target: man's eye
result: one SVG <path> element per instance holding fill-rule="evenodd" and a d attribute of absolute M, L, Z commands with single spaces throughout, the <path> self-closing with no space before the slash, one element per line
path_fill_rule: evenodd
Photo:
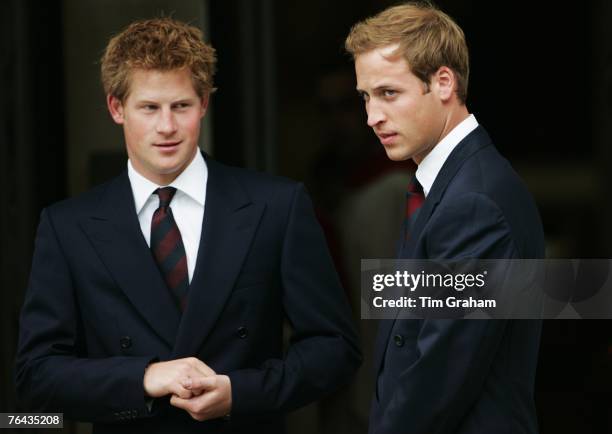
<path fill-rule="evenodd" d="M 178 109 L 183 109 L 188 107 L 191 105 L 188 103 L 178 103 L 173 106 Z"/>
<path fill-rule="evenodd" d="M 156 110 L 157 107 L 154 105 L 145 105 L 144 104 L 143 109 L 147 111 L 152 111 Z"/>
<path fill-rule="evenodd" d="M 392 97 L 396 95 L 396 90 L 386 89 L 383 91 L 383 95 L 386 97 Z"/>

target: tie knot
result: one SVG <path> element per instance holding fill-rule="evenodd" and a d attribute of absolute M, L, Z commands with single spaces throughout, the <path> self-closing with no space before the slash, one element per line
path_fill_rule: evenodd
<path fill-rule="evenodd" d="M 414 176 L 408 186 L 408 192 L 412 194 L 424 195 L 424 191 L 423 188 L 417 179 L 416 176 Z"/>
<path fill-rule="evenodd" d="M 408 186 L 408 191 L 406 195 L 407 199 L 406 204 L 406 218 L 411 219 L 416 212 L 423 204 L 425 200 L 424 192 L 422 187 L 418 181 L 415 175 Z"/>
<path fill-rule="evenodd" d="M 162 208 L 168 208 L 173 197 L 176 192 L 176 188 L 172 187 L 162 187 L 164 188 L 159 188 L 153 193 L 158 195 L 160 200 L 159 207 Z"/>

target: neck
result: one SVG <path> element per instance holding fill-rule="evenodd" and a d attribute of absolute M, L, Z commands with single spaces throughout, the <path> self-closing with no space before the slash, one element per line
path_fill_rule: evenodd
<path fill-rule="evenodd" d="M 173 182 L 177 177 L 181 175 L 194 159 L 199 151 L 197 146 L 191 158 L 180 167 L 168 173 L 163 173 L 153 170 L 147 170 L 139 164 L 138 160 L 134 158 L 128 153 L 133 169 L 143 177 L 160 186 L 167 186 Z"/>
<path fill-rule="evenodd" d="M 447 118 L 442 131 L 438 140 L 438 143 L 451 131 L 458 125 L 466 119 L 470 115 L 465 105 L 460 105 L 450 112 Z"/>
<path fill-rule="evenodd" d="M 442 128 L 440 133 L 432 146 L 427 149 L 426 152 L 416 155 L 414 155 L 412 159 L 418 166 L 432 149 L 458 125 L 470 115 L 465 105 L 458 105 L 448 112 L 447 116 L 444 117 Z"/>

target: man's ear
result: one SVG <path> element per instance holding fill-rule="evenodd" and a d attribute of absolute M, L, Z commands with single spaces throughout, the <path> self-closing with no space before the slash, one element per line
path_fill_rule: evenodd
<path fill-rule="evenodd" d="M 454 73 L 449 67 L 443 66 L 436 71 L 432 77 L 431 81 L 433 86 L 439 97 L 443 102 L 447 102 L 455 95 L 456 87 L 456 78 Z"/>
<path fill-rule="evenodd" d="M 116 97 L 112 95 L 107 95 L 107 106 L 112 118 L 116 124 L 124 124 L 124 116 L 123 105 L 121 101 Z"/>

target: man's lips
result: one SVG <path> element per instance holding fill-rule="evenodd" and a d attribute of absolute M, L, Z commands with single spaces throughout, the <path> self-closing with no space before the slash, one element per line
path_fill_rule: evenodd
<path fill-rule="evenodd" d="M 391 143 L 397 135 L 397 133 L 376 133 L 380 140 L 383 145 L 386 145 Z"/>
<path fill-rule="evenodd" d="M 154 143 L 153 147 L 154 146 L 159 148 L 168 149 L 173 148 L 179 145 L 182 142 L 179 140 L 177 141 L 170 141 Z"/>

